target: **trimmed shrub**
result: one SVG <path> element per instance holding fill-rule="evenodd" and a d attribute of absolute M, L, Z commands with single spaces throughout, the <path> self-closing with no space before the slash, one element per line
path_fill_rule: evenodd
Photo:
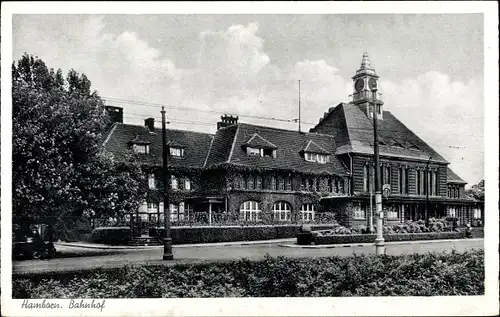
<path fill-rule="evenodd" d="M 171 232 L 172 244 L 179 244 L 210 243 L 221 242 L 246 241 L 266 240 L 288 238 L 295 238 L 301 229 L 301 225 L 261 225 L 259 226 L 210 226 L 188 227 L 172 227 Z M 150 229 L 150 236 L 156 236 L 162 240 L 164 237 L 164 227 L 156 227 Z M 312 230 L 332 228 L 332 225 L 311 225 Z"/>
<path fill-rule="evenodd" d="M 438 233 L 432 232 L 427 233 L 410 233 L 388 234 L 384 234 L 384 238 L 386 242 L 397 241 L 405 241 L 428 240 L 451 239 L 461 239 L 465 238 L 465 232 L 442 232 Z M 317 245 L 334 244 L 368 243 L 375 242 L 376 234 L 363 234 L 341 235 L 333 234 L 327 235 L 323 234 L 318 234 L 315 238 L 315 242 Z"/>
<path fill-rule="evenodd" d="M 484 250 L 475 250 L 464 252 L 453 251 L 440 253 L 410 254 L 398 256 L 373 256 L 359 255 L 347 257 L 299 258 L 269 257 L 259 261 L 241 260 L 214 263 L 186 264 L 170 266 L 144 266 L 94 270 L 81 272 L 23 276 L 13 276 L 12 295 L 14 299 L 27 298 L 198 298 L 221 297 L 327 297 L 354 296 L 425 296 L 484 295 Z"/>
<path fill-rule="evenodd" d="M 98 243 L 114 245 L 127 245 L 131 238 L 131 227 L 98 227 L 93 230 L 91 236 L 91 242 Z"/>

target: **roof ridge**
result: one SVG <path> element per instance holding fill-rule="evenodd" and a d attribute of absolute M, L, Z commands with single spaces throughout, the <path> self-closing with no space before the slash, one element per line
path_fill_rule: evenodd
<path fill-rule="evenodd" d="M 212 149 L 214 138 L 215 140 L 215 136 L 211 137 L 211 139 L 209 149 L 207 152 L 207 154 L 205 158 L 204 162 L 202 166 L 202 168 L 205 168 L 208 161 L 208 159 Z"/>
<path fill-rule="evenodd" d="M 114 132 L 116 128 L 119 123 L 115 122 L 112 127 L 103 143 L 102 146 L 105 147 L 107 142 L 108 142 L 111 136 Z"/>
<path fill-rule="evenodd" d="M 342 114 L 343 118 L 346 128 L 347 137 L 349 149 L 349 151 L 352 151 L 351 132 L 349 130 L 349 124 L 347 123 L 347 119 L 345 114 L 345 110 L 344 107 L 345 103 L 341 103 L 342 107 L 340 109 L 342 110 Z"/>
<path fill-rule="evenodd" d="M 233 138 L 231 149 L 227 160 L 226 163 L 230 163 L 231 159 L 232 156 L 234 151 L 235 145 L 238 135 L 239 130 L 239 126 L 237 125 L 236 124 L 236 129 L 235 134 Z"/>
<path fill-rule="evenodd" d="M 307 135 L 313 135 L 326 136 L 332 138 L 334 138 L 335 137 L 329 134 L 326 134 L 314 132 L 305 132 L 303 131 L 299 132 L 295 130 L 286 129 L 282 128 L 278 128 L 260 125 L 245 123 L 238 123 L 235 125 L 240 126 L 246 126 L 263 128 L 272 130 L 276 130 L 288 132 L 293 133 L 299 133 Z"/>

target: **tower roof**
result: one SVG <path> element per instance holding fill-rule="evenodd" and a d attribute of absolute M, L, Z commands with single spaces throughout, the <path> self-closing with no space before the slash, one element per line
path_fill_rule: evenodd
<path fill-rule="evenodd" d="M 367 52 L 364 52 L 362 58 L 361 66 L 360 67 L 356 72 L 355 76 L 353 77 L 357 77 L 361 75 L 367 74 L 371 75 L 375 77 L 379 77 L 378 76 L 375 71 L 375 69 L 371 66 L 369 57 Z"/>

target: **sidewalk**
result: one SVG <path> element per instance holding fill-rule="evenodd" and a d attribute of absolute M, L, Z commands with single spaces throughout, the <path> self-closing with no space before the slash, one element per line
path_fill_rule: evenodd
<path fill-rule="evenodd" d="M 363 243 L 319 245 L 299 245 L 295 244 L 296 238 L 288 238 L 284 239 L 265 240 L 249 241 L 223 242 L 211 243 L 189 244 L 173 245 L 172 248 L 190 248 L 213 247 L 247 245 L 272 244 L 277 244 L 281 247 L 314 249 L 323 248 L 361 247 L 374 245 L 374 243 Z M 163 245 L 155 246 L 116 246 L 101 244 L 96 244 L 80 242 L 59 242 L 54 244 L 57 249 L 57 245 L 64 246 L 90 249 L 107 250 L 134 250 L 155 249 L 159 249 L 163 248 Z M 450 242 L 456 242 L 465 240 L 474 241 L 479 241 L 485 238 L 472 238 L 470 239 L 459 239 L 437 240 L 424 240 L 402 241 L 386 242 L 385 245 L 417 244 L 420 244 Z"/>
<path fill-rule="evenodd" d="M 172 248 L 182 248 L 205 247 L 218 247 L 222 246 L 245 245 L 272 244 L 282 243 L 287 242 L 291 242 L 296 240 L 296 238 L 287 238 L 285 239 L 264 240 L 250 241 L 222 242 L 212 243 L 188 244 L 173 245 Z M 155 246 L 114 246 L 110 245 L 89 243 L 81 242 L 58 242 L 53 244 L 56 246 L 63 246 L 83 248 L 91 249 L 112 250 L 133 250 L 154 249 L 163 248 L 163 245 Z"/>
<path fill-rule="evenodd" d="M 375 243 L 355 243 L 353 244 L 336 244 L 314 245 L 308 245 L 286 244 L 279 244 L 279 246 L 284 247 L 293 248 L 316 249 L 322 249 L 350 247 L 358 247 L 373 246 Z M 401 241 L 385 242 L 385 245 L 392 245 L 415 244 L 424 244 L 432 243 L 455 242 L 460 242 L 465 240 L 470 241 L 480 241 L 485 239 L 483 238 L 472 238 L 470 239 L 461 239 L 425 240 Z"/>

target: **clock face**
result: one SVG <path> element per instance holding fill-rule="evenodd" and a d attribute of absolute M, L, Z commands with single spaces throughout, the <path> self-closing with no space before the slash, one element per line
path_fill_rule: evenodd
<path fill-rule="evenodd" d="M 364 87 L 364 79 L 360 79 L 362 78 L 358 79 L 355 83 L 355 90 L 357 91 L 361 91 Z"/>
<path fill-rule="evenodd" d="M 373 90 L 377 89 L 377 82 L 374 78 L 370 78 L 368 82 L 368 85 L 371 90 Z"/>

